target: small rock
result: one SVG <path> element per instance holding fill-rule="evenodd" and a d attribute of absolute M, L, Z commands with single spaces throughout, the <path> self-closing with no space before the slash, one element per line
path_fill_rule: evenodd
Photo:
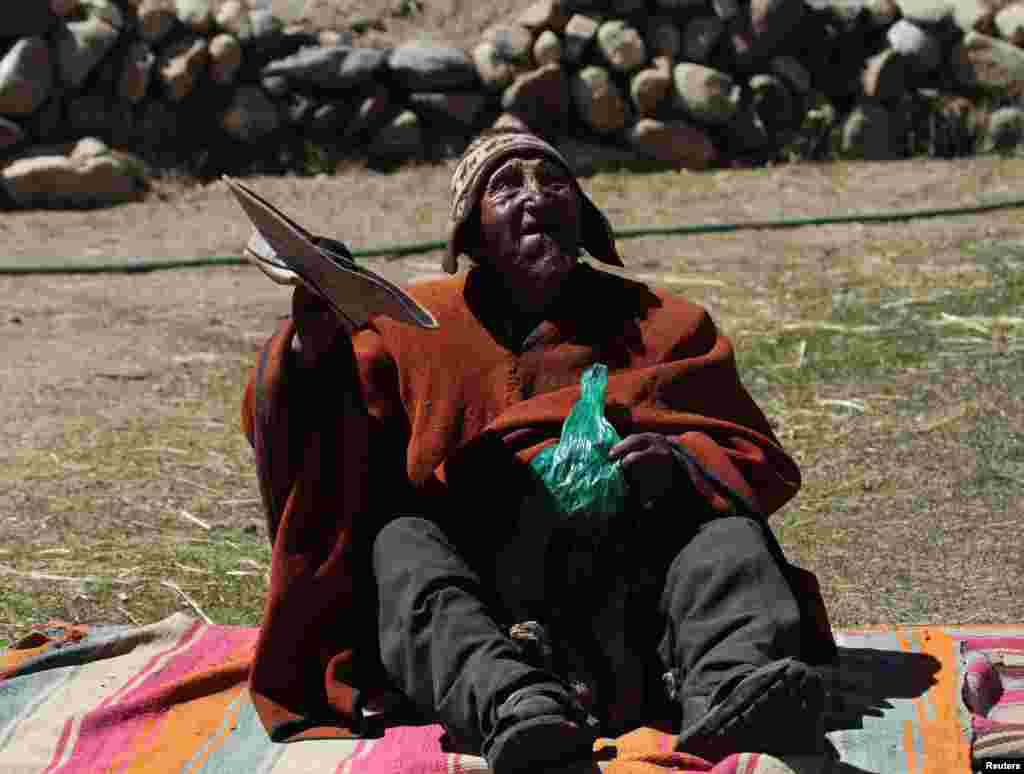
<path fill-rule="evenodd" d="M 43 104 L 50 94 L 54 84 L 54 75 L 50 49 L 46 41 L 38 37 L 27 37 L 17 41 L 0 60 L 0 113 L 9 116 L 19 116 L 32 114 Z"/>
<path fill-rule="evenodd" d="M 725 30 L 725 26 L 719 18 L 714 16 L 700 16 L 687 23 L 683 33 L 681 54 L 684 60 L 699 63 L 707 62 L 710 54 L 721 38 Z"/>
<path fill-rule="evenodd" d="M 227 85 L 234 81 L 236 75 L 241 65 L 243 53 L 241 45 L 235 37 L 222 32 L 211 39 L 209 48 L 210 58 L 210 75 L 214 82 L 223 85 Z"/>
<path fill-rule="evenodd" d="M 177 17 L 173 0 L 141 0 L 136 8 L 137 25 L 139 34 L 142 39 L 151 43 L 158 43 L 167 37 L 177 23 Z"/>
<path fill-rule="evenodd" d="M 391 74 L 399 86 L 410 91 L 445 91 L 471 88 L 478 84 L 478 76 L 473 61 L 459 48 L 411 43 L 394 48 L 387 61 Z M 400 127 L 407 127 L 409 118 L 404 120 Z M 397 133 L 405 129 L 395 129 Z"/>
<path fill-rule="evenodd" d="M 662 68 L 646 68 L 634 75 L 630 84 L 630 96 L 639 116 L 650 117 L 656 116 L 663 103 L 672 90 L 672 73 Z"/>
<path fill-rule="evenodd" d="M 600 24 L 597 19 L 575 13 L 569 20 L 564 31 L 563 44 L 564 57 L 567 62 L 574 65 L 579 63 L 583 58 L 595 37 Z"/>
<path fill-rule="evenodd" d="M 908 76 L 907 60 L 901 53 L 889 48 L 867 59 L 861 77 L 862 93 L 868 97 L 885 101 L 897 98 L 906 92 Z"/>
<path fill-rule="evenodd" d="M 717 152 L 709 137 L 702 129 L 681 121 L 664 122 L 648 118 L 641 118 L 629 133 L 630 145 L 645 156 L 676 167 L 699 170 L 705 169 L 714 164 L 717 158 Z"/>
<path fill-rule="evenodd" d="M 621 20 L 613 20 L 603 23 L 599 28 L 597 34 L 598 46 L 605 60 L 614 70 L 624 73 L 632 72 L 643 65 L 647 56 L 644 41 L 638 30 Z"/>
<path fill-rule="evenodd" d="M 553 62 L 534 71 L 518 76 L 502 95 L 502 108 L 505 113 L 518 116 L 535 130 L 547 129 L 558 130 L 564 129 L 567 123 L 570 107 L 569 81 L 561 66 Z"/>
<path fill-rule="evenodd" d="M 207 66 L 209 59 L 209 44 L 206 39 L 198 36 L 189 36 L 174 43 L 162 51 L 158 59 L 158 72 L 167 97 L 173 102 L 179 102 L 192 93 L 197 83 Z"/>
<path fill-rule="evenodd" d="M 0 117 L 0 153 L 6 154 L 11 149 L 24 141 L 27 137 L 25 131 L 16 123 L 6 118 Z"/>
<path fill-rule="evenodd" d="M 211 6 L 210 0 L 175 0 L 176 15 L 179 21 L 188 29 L 196 34 L 205 35 L 212 30 L 214 22 L 213 10 Z"/>
<path fill-rule="evenodd" d="M 797 94 L 804 96 L 810 92 L 812 83 L 810 74 L 801 62 L 792 56 L 779 56 L 772 59 L 770 66 L 773 73 L 778 76 L 791 86 Z"/>
<path fill-rule="evenodd" d="M 487 96 L 472 92 L 423 92 L 409 94 L 409 104 L 426 123 L 438 124 L 444 127 L 454 125 L 468 128 L 474 126 L 487 101 Z"/>
<path fill-rule="evenodd" d="M 102 0 L 90 0 L 89 13 L 84 20 L 70 22 L 59 28 L 56 39 L 56 48 L 58 67 L 62 82 L 74 88 L 78 88 L 114 45 L 120 33 L 121 17 L 117 7 Z"/>
<path fill-rule="evenodd" d="M 953 3 L 946 0 L 897 0 L 903 18 L 912 23 L 927 27 L 933 27 L 942 24 L 953 17 Z"/>
<path fill-rule="evenodd" d="M 1008 106 L 996 110 L 990 115 L 986 134 L 982 149 L 987 152 L 993 151 L 1005 153 L 1017 149 L 1024 141 L 1024 108 Z"/>
<path fill-rule="evenodd" d="M 696 63 L 684 62 L 677 65 L 673 70 L 674 94 L 678 107 L 700 122 L 711 124 L 725 124 L 737 113 L 740 103 L 741 91 L 728 74 Z"/>
<path fill-rule="evenodd" d="M 952 65 L 954 76 L 958 84 L 966 88 L 980 88 L 990 91 L 997 92 L 1020 88 L 1020 84 L 1024 82 L 1024 51 L 1009 43 L 975 32 L 969 32 L 954 50 L 952 57 Z"/>
<path fill-rule="evenodd" d="M 424 149 L 424 138 L 419 119 L 413 111 L 405 110 L 398 115 L 386 126 L 378 132 L 371 142 L 368 151 L 372 157 L 383 160 L 392 161 L 421 157 Z"/>
<path fill-rule="evenodd" d="M 1005 40 L 1019 47 L 1024 46 L 1024 3 L 1019 2 L 1008 6 L 999 11 L 994 18 L 995 25 L 1001 37 Z"/>
<path fill-rule="evenodd" d="M 534 31 L 550 30 L 557 33 L 563 31 L 570 17 L 566 14 L 561 0 L 537 0 L 518 16 L 518 23 L 525 27 Z"/>
<path fill-rule="evenodd" d="M 493 45 L 494 55 L 499 61 L 521 66 L 525 68 L 531 66 L 531 57 L 534 40 L 532 32 L 526 27 L 516 24 L 503 23 L 491 26 L 483 32 L 482 40 Z"/>
<path fill-rule="evenodd" d="M 9 38 L 44 36 L 57 20 L 48 3 L 29 0 L 21 0 L 17 2 L 5 3 L 2 26 L 0 26 L 0 37 Z"/>
<path fill-rule="evenodd" d="M 648 48 L 652 56 L 664 56 L 674 59 L 679 56 L 682 46 L 682 35 L 679 28 L 672 19 L 665 17 L 653 17 L 648 24 L 647 36 Z"/>
<path fill-rule="evenodd" d="M 128 49 L 124 59 L 118 85 L 118 94 L 121 99 L 133 103 L 139 103 L 144 97 L 148 89 L 156 59 L 155 54 L 145 41 L 140 40 L 134 42 Z"/>
<path fill-rule="evenodd" d="M 894 136 L 889 112 L 878 103 L 863 103 L 854 108 L 844 122 L 841 135 L 841 151 L 846 157 L 870 160 L 888 160 L 896 157 Z"/>
<path fill-rule="evenodd" d="M 619 88 L 611 78 L 607 69 L 597 66 L 587 66 L 578 72 L 571 81 L 571 94 L 578 113 L 583 121 L 597 133 L 606 134 L 615 132 L 624 128 L 628 119 L 627 104 Z"/>
<path fill-rule="evenodd" d="M 562 44 L 560 39 L 556 33 L 549 29 L 539 34 L 533 48 L 533 60 L 539 68 L 549 64 L 556 64 L 560 62 L 562 57 Z"/>
<path fill-rule="evenodd" d="M 220 125 L 231 136 L 245 143 L 254 143 L 278 130 L 281 124 L 281 118 L 276 106 L 257 86 L 243 85 L 236 90 L 230 104 L 220 117 Z"/>
<path fill-rule="evenodd" d="M 493 43 L 482 41 L 473 48 L 472 57 L 479 79 L 486 91 L 499 92 L 509 85 L 515 77 L 526 69 L 523 65 L 507 61 L 502 58 Z"/>
<path fill-rule="evenodd" d="M 387 52 L 376 49 L 339 46 L 332 48 L 307 48 L 285 58 L 270 63 L 261 70 L 262 77 L 277 75 L 285 77 L 293 86 L 299 85 L 317 87 L 332 90 L 348 89 L 369 83 L 386 66 Z"/>
<path fill-rule="evenodd" d="M 253 31 L 247 7 L 241 0 L 228 0 L 220 6 L 215 18 L 217 27 L 233 36 L 240 41 L 245 41 L 252 37 Z"/>
<path fill-rule="evenodd" d="M 929 73 L 936 69 L 942 61 L 943 53 L 942 43 L 937 36 L 905 19 L 901 19 L 890 27 L 887 34 L 887 38 L 893 50 L 903 55 L 914 69 L 922 73 Z"/>

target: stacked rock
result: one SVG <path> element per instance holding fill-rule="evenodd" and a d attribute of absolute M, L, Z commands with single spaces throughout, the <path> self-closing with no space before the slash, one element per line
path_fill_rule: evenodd
<path fill-rule="evenodd" d="M 139 189 L 142 164 L 128 150 L 149 161 L 202 157 L 202 172 L 243 171 L 256 160 L 293 158 L 311 143 L 338 152 L 394 161 L 458 153 L 475 134 L 496 121 L 521 123 L 565 145 L 584 168 L 598 156 L 620 161 L 644 159 L 671 166 L 697 169 L 738 160 L 771 160 L 806 132 L 826 130 L 842 155 L 880 160 L 905 155 L 921 101 L 947 100 L 951 116 L 980 95 L 992 109 L 983 149 L 1015 149 L 1024 130 L 1024 0 L 1009 5 L 937 0 L 537 0 L 513 17 L 488 29 L 470 50 L 414 41 L 388 50 L 356 45 L 354 32 L 308 32 L 287 28 L 256 0 L 21 0 L 7 9 L 0 30 L 0 173 L 3 201 L 34 206 L 45 201 L 46 183 L 25 163 L 47 158 L 55 170 L 52 185 L 96 166 L 95 158 L 126 176 L 92 196 L 53 194 L 53 202 L 93 204 L 120 200 Z"/>

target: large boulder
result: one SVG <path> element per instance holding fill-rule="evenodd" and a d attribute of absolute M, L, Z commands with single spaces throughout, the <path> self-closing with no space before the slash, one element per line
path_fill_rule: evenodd
<path fill-rule="evenodd" d="M 1024 45 L 1024 3 L 1018 2 L 1001 9 L 995 16 L 994 23 L 1001 38 L 1019 47 Z"/>
<path fill-rule="evenodd" d="M 517 116 L 535 130 L 551 129 L 560 130 L 566 127 L 570 106 L 570 90 L 569 81 L 562 67 L 556 63 L 544 66 L 534 71 L 518 76 L 502 95 L 502 108 L 505 113 Z"/>
<path fill-rule="evenodd" d="M 500 61 L 526 68 L 530 67 L 534 36 L 530 29 L 518 24 L 502 23 L 493 25 L 485 30 L 482 36 L 482 42 L 492 44 L 494 51 L 494 57 Z"/>
<path fill-rule="evenodd" d="M 607 69 L 599 66 L 592 65 L 581 69 L 571 80 L 571 94 L 579 116 L 587 126 L 597 133 L 604 134 L 616 132 L 624 128 L 628 119 L 628 106 L 623 95 Z"/>
<path fill-rule="evenodd" d="M 728 74 L 715 69 L 691 62 L 684 62 L 676 65 L 673 71 L 674 95 L 677 106 L 695 119 L 703 123 L 715 125 L 725 124 L 737 113 L 741 98 L 741 89 Z"/>
<path fill-rule="evenodd" d="M 597 18 L 581 14 L 574 14 L 569 20 L 564 30 L 563 43 L 563 54 L 567 63 L 574 65 L 579 64 L 587 53 L 597 33 L 600 23 Z"/>
<path fill-rule="evenodd" d="M 612 20 L 602 24 L 599 28 L 597 34 L 597 40 L 598 46 L 604 59 L 614 70 L 624 73 L 630 73 L 641 67 L 647 59 L 645 43 L 639 31 L 622 20 Z"/>
<path fill-rule="evenodd" d="M 399 86 L 410 91 L 440 91 L 468 89 L 478 85 L 477 72 L 473 62 L 463 50 L 454 47 L 429 45 L 420 43 L 410 43 L 394 48 L 387 61 L 388 66 L 394 79 Z"/>
<path fill-rule="evenodd" d="M 952 66 L 955 79 L 961 86 L 971 89 L 978 88 L 992 92 L 1003 93 L 1010 92 L 1019 96 L 1024 82 L 1024 51 L 1012 44 L 975 32 L 967 34 L 955 49 L 952 56 Z"/>
<path fill-rule="evenodd" d="M 283 76 L 294 88 L 313 87 L 330 90 L 343 90 L 367 84 L 386 66 L 388 54 L 384 51 L 368 48 L 356 48 L 344 46 L 305 48 L 285 58 L 273 61 L 262 68 L 260 77 Z"/>
<path fill-rule="evenodd" d="M 69 148 L 38 148 L 30 149 L 0 169 L 0 180 L 10 199 L 19 207 L 84 207 L 107 206 L 138 198 L 146 188 L 145 167 L 139 160 L 128 154 L 112 151 L 103 143 L 93 138 L 83 138 Z"/>
<path fill-rule="evenodd" d="M 0 114 L 10 116 L 20 116 L 32 114 L 42 105 L 50 94 L 54 84 L 53 66 L 50 49 L 46 41 L 38 37 L 29 37 L 18 40 L 0 60 Z"/>
<path fill-rule="evenodd" d="M 533 60 L 539 68 L 549 64 L 560 63 L 562 56 L 562 45 L 561 40 L 557 34 L 551 30 L 545 30 L 538 35 L 533 48 Z"/>
<path fill-rule="evenodd" d="M 672 77 L 671 70 L 663 67 L 644 68 L 634 75 L 630 83 L 630 96 L 639 116 L 652 117 L 657 115 L 660 109 L 672 91 Z"/>
<path fill-rule="evenodd" d="M 934 71 L 941 63 L 944 53 L 942 39 L 935 33 L 906 19 L 901 19 L 890 27 L 887 33 L 887 39 L 892 49 L 903 56 L 916 71 L 925 74 Z"/>
<path fill-rule="evenodd" d="M 84 20 L 69 22 L 59 27 L 56 37 L 56 48 L 59 74 L 63 83 L 73 88 L 79 88 L 93 70 L 103 59 L 117 41 L 123 21 L 121 13 L 116 5 L 107 0 L 83 0 L 82 7 L 87 11 Z"/>
<path fill-rule="evenodd" d="M 180 102 L 193 92 L 205 71 L 209 61 L 209 41 L 205 38 L 194 34 L 178 40 L 163 50 L 159 56 L 157 69 L 165 94 L 171 102 Z"/>
<path fill-rule="evenodd" d="M 243 85 L 234 92 L 231 103 L 220 116 L 220 126 L 232 137 L 246 143 L 254 143 L 278 130 L 281 124 L 281 117 L 277 107 L 258 87 L 251 85 Z"/>
<path fill-rule="evenodd" d="M 650 118 L 642 118 L 629 130 L 629 142 L 632 148 L 649 158 L 677 167 L 693 169 L 704 169 L 714 164 L 717 158 L 717 152 L 713 143 L 702 129 L 682 121 L 660 121 Z"/>

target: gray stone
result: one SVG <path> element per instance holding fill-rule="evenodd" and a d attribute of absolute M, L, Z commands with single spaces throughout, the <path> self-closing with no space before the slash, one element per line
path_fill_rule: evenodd
<path fill-rule="evenodd" d="M 347 89 L 369 83 L 386 66 L 387 52 L 376 49 L 338 46 L 331 48 L 319 47 L 305 48 L 290 56 L 270 63 L 261 70 L 262 77 L 278 75 L 285 77 L 292 86 L 306 86 L 337 90 Z"/>
<path fill-rule="evenodd" d="M 0 61 L 0 114 L 11 116 L 29 115 L 34 112 L 45 102 L 55 84 L 50 49 L 46 41 L 37 36 L 19 39 Z"/>
<path fill-rule="evenodd" d="M 901 19 L 890 27 L 887 33 L 887 40 L 894 50 L 905 57 L 914 69 L 922 73 L 929 73 L 935 70 L 942 61 L 943 53 L 943 47 L 941 41 L 936 35 L 905 19 Z"/>
<path fill-rule="evenodd" d="M 155 44 L 165 39 L 177 23 L 177 18 L 174 4 L 174 0 L 140 0 L 136 8 L 137 27 L 140 37 L 144 40 Z"/>
<path fill-rule="evenodd" d="M 41 2 L 37 0 L 13 0 L 4 4 L 3 17 L 3 22 L 0 26 L 0 37 L 7 38 L 13 38 L 43 36 L 56 21 L 56 17 L 52 12 L 47 2 Z"/>
<path fill-rule="evenodd" d="M 1024 141 L 1024 108 L 1008 106 L 996 110 L 990 115 L 984 141 L 981 149 L 985 151 L 1008 152 L 1017 149 Z"/>
<path fill-rule="evenodd" d="M 953 17 L 954 12 L 952 3 L 947 0 L 897 0 L 903 17 L 910 22 L 923 26 L 932 26 L 939 25 Z"/>
<path fill-rule="evenodd" d="M 0 117 L 0 153 L 6 154 L 13 148 L 26 140 L 27 136 L 24 130 L 16 123 L 6 118 Z"/>
<path fill-rule="evenodd" d="M 1024 82 L 1024 51 L 1009 43 L 975 32 L 969 32 L 953 52 L 952 63 L 954 77 L 959 84 L 966 88 L 978 88 L 995 92 L 1000 92 Z"/>
<path fill-rule="evenodd" d="M 277 107 L 257 86 L 243 85 L 235 91 L 231 102 L 220 118 L 220 125 L 230 136 L 247 143 L 254 143 L 278 130 L 281 124 L 281 117 Z"/>
<path fill-rule="evenodd" d="M 175 0 L 176 15 L 179 21 L 188 29 L 198 34 L 206 35 L 212 30 L 214 23 L 214 15 L 210 0 Z"/>
<path fill-rule="evenodd" d="M 844 121 L 842 129 L 840 150 L 845 157 L 869 160 L 888 160 L 897 157 L 892 121 L 889 111 L 877 103 L 863 103 L 854 108 Z"/>
<path fill-rule="evenodd" d="M 550 30 L 557 33 L 563 31 L 568 21 L 569 17 L 561 0 L 537 0 L 523 11 L 517 19 L 518 23 L 536 32 L 544 30 Z"/>
<path fill-rule="evenodd" d="M 203 37 L 193 35 L 180 39 L 161 51 L 158 59 L 157 70 L 166 95 L 172 102 L 179 102 L 192 93 L 207 67 L 209 60 L 209 42 Z"/>
<path fill-rule="evenodd" d="M 138 103 L 144 98 L 147 92 L 156 60 L 155 54 L 145 41 L 136 40 L 128 49 L 124 58 L 118 84 L 118 95 L 121 99 L 131 103 Z"/>
<path fill-rule="evenodd" d="M 1019 47 L 1024 45 L 1024 3 L 1017 2 L 1004 8 L 995 15 L 994 21 L 996 28 L 1003 39 Z"/>
<path fill-rule="evenodd" d="M 583 58 L 589 48 L 597 33 L 600 23 L 598 19 L 580 14 L 574 14 L 569 20 L 566 26 L 563 38 L 563 52 L 565 60 L 571 64 L 578 64 Z"/>
<path fill-rule="evenodd" d="M 227 0 L 219 8 L 215 17 L 217 27 L 242 41 L 249 39 L 252 35 L 252 27 L 249 15 L 248 9 L 242 0 Z"/>
<path fill-rule="evenodd" d="M 597 34 L 597 43 L 604 59 L 614 70 L 624 73 L 630 73 L 641 67 L 646 60 L 647 56 L 644 41 L 638 30 L 621 20 L 614 20 L 603 23 L 599 28 Z"/>
<path fill-rule="evenodd" d="M 371 156 L 384 160 L 395 161 L 423 156 L 424 147 L 424 136 L 418 116 L 411 110 L 404 110 L 376 134 L 372 140 L 368 149 Z"/>
<path fill-rule="evenodd" d="M 632 102 L 640 116 L 649 117 L 656 116 L 666 99 L 672 91 L 672 73 L 663 68 L 645 68 L 634 75 L 630 83 L 630 94 Z"/>
<path fill-rule="evenodd" d="M 506 114 L 516 115 L 536 130 L 545 129 L 563 129 L 566 125 L 570 108 L 570 90 L 568 78 L 560 65 L 555 63 L 546 65 L 534 71 L 518 76 L 502 95 L 502 108 Z"/>
<path fill-rule="evenodd" d="M 674 93 L 677 106 L 695 119 L 703 123 L 718 125 L 727 123 L 738 111 L 741 97 L 741 89 L 728 74 L 696 63 L 684 62 L 676 65 L 673 71 Z"/>
<path fill-rule="evenodd" d="M 465 127 L 473 127 L 487 102 L 487 96 L 472 92 L 419 92 L 409 95 L 409 102 L 414 111 L 428 123 L 453 124 Z"/>
<path fill-rule="evenodd" d="M 210 76 L 214 82 L 223 85 L 232 83 L 242 63 L 243 52 L 242 47 L 237 38 L 222 32 L 211 39 L 209 48 L 210 56 Z"/>
<path fill-rule="evenodd" d="M 626 101 L 607 69 L 597 66 L 588 66 L 579 71 L 571 80 L 571 95 L 579 116 L 595 132 L 605 134 L 616 132 L 624 128 L 628 118 L 628 109 Z"/>
<path fill-rule="evenodd" d="M 145 167 L 140 160 L 128 154 L 110 150 L 103 144 L 91 138 L 84 138 L 71 148 L 69 152 L 61 153 L 62 149 L 30 148 L 0 170 L 0 181 L 19 207 L 85 207 L 108 206 L 138 198 L 146 189 Z"/>
<path fill-rule="evenodd" d="M 657 56 L 666 56 L 674 59 L 679 56 L 682 46 L 682 35 L 680 29 L 671 18 L 655 16 L 648 21 L 647 36 L 647 47 L 652 57 Z"/>
<path fill-rule="evenodd" d="M 533 57 L 534 61 L 539 68 L 545 65 L 559 63 L 562 57 L 562 45 L 561 40 L 556 33 L 549 29 L 539 34 L 533 48 Z"/>
<path fill-rule="evenodd" d="M 681 56 L 687 61 L 701 63 L 706 62 L 711 52 L 718 43 L 725 30 L 725 25 L 717 16 L 700 16 L 687 23 L 683 33 Z"/>
<path fill-rule="evenodd" d="M 114 45 L 119 37 L 121 16 L 115 5 L 97 0 L 91 0 L 88 14 L 84 20 L 70 22 L 60 27 L 56 39 L 58 70 L 63 83 L 74 88 L 78 88 Z"/>
<path fill-rule="evenodd" d="M 779 56 L 772 59 L 770 65 L 771 71 L 783 80 L 801 96 L 806 95 L 810 92 L 812 83 L 810 74 L 799 60 L 791 56 Z"/>
<path fill-rule="evenodd" d="M 482 41 L 473 48 L 472 57 L 478 78 L 486 90 L 493 92 L 499 92 L 509 85 L 515 77 L 526 69 L 523 65 L 505 60 L 500 55 L 493 43 Z"/>
<path fill-rule="evenodd" d="M 261 7 L 255 8 L 251 7 L 249 10 L 249 21 L 252 33 L 252 39 L 257 40 L 265 38 L 271 38 L 281 34 L 282 30 L 282 23 L 272 12 L 269 8 Z"/>
<path fill-rule="evenodd" d="M 708 168 L 714 164 L 717 158 L 717 152 L 709 137 L 702 129 L 682 121 L 660 121 L 649 118 L 641 118 L 630 130 L 628 139 L 631 146 L 646 157 L 668 164 L 674 167 L 699 170 Z"/>
<path fill-rule="evenodd" d="M 798 27 L 806 9 L 804 0 L 751 0 L 750 13 L 750 25 L 757 52 L 761 55 L 767 55 L 773 53 L 792 30 Z"/>
<path fill-rule="evenodd" d="M 490 26 L 482 35 L 482 41 L 493 45 L 495 58 L 499 61 L 526 67 L 530 67 L 532 50 L 534 39 L 532 32 L 522 25 L 504 23 Z"/>
<path fill-rule="evenodd" d="M 467 54 L 459 48 L 415 43 L 410 43 L 398 47 L 392 51 L 387 61 L 393 77 L 397 84 L 410 91 L 443 91 L 470 88 L 478 84 L 478 75 L 473 62 Z"/>
<path fill-rule="evenodd" d="M 890 100 L 898 98 L 906 92 L 908 77 L 907 58 L 892 48 L 883 51 L 867 59 L 861 77 L 862 93 L 868 97 L 881 100 Z"/>

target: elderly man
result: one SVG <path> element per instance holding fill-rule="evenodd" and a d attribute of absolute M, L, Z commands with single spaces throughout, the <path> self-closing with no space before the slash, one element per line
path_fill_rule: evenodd
<path fill-rule="evenodd" d="M 380 316 L 369 327 L 349 332 L 313 294 L 299 288 L 293 297 L 293 315 L 267 344 L 246 393 L 242 422 L 253 446 L 274 549 L 271 588 L 250 684 L 258 710 L 273 738 L 281 740 L 365 733 L 400 706 L 442 723 L 452 744 L 484 754 L 496 774 L 540 770 L 590 758 L 593 740 L 643 724 L 673 723 L 680 730 L 676 748 L 714 760 L 734 751 L 799 752 L 820 745 L 824 690 L 810 663 L 829 658 L 833 650 L 813 576 L 788 565 L 764 520 L 799 488 L 799 472 L 738 380 L 731 347 L 703 309 L 683 299 L 581 263 L 581 248 L 603 263 L 621 266 L 608 222 L 579 186 L 557 149 L 532 134 L 496 130 L 473 142 L 455 171 L 452 186 L 452 228 L 445 268 L 455 274 L 460 254 L 473 258 L 468 275 L 417 285 L 411 291 L 441 322 L 438 331 L 420 330 Z M 605 541 L 578 540 L 579 529 L 512 559 L 544 578 L 541 597 L 515 605 L 517 580 L 497 569 L 496 558 L 518 536 L 520 512 L 536 485 L 526 461 L 557 439 L 562 422 L 579 394 L 580 374 L 598 361 L 609 367 L 607 416 L 624 439 L 611 450 L 629 486 L 629 502 L 607 527 Z M 528 615 L 552 630 L 555 656 L 544 659 L 508 630 Z M 586 706 L 570 681 L 569 667 L 592 678 Z M 588 571 L 566 556 L 592 552 Z"/>

